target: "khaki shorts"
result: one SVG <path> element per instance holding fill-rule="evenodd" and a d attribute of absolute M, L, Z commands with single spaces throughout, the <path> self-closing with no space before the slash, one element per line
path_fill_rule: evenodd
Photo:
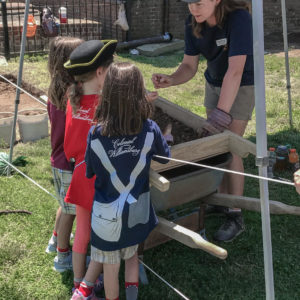
<path fill-rule="evenodd" d="M 129 247 L 118 250 L 112 251 L 103 251 L 91 246 L 91 259 L 95 261 L 100 263 L 111 264 L 117 264 L 121 262 L 121 259 L 126 260 L 132 257 L 137 252 L 138 246 L 139 245 L 135 245 Z"/>
<path fill-rule="evenodd" d="M 254 90 L 254 86 L 253 85 L 249 86 L 240 86 L 239 90 L 235 100 L 232 106 L 230 113 L 235 120 L 251 120 L 251 118 L 255 103 Z M 207 109 L 212 109 L 216 108 L 218 103 L 221 89 L 220 87 L 216 87 L 210 84 L 206 80 L 205 93 L 205 97 L 204 104 Z"/>
<path fill-rule="evenodd" d="M 63 213 L 67 214 L 76 215 L 76 207 L 74 204 L 68 203 L 64 201 L 65 197 L 72 179 L 72 173 L 71 171 L 63 170 L 52 167 L 53 177 L 54 181 L 54 185 L 56 192 L 59 204 L 61 207 Z"/>

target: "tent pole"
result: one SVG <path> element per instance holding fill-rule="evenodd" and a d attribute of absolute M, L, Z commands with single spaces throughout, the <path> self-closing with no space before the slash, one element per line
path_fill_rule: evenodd
<path fill-rule="evenodd" d="M 22 77 L 23 67 L 25 48 L 26 41 L 27 25 L 28 16 L 29 12 L 30 0 L 26 0 L 24 18 L 24 22 L 22 34 L 22 39 L 21 43 L 20 56 L 19 69 L 17 81 L 17 86 L 21 86 L 22 82 Z M 20 89 L 17 88 L 16 91 L 15 106 L 14 119 L 12 131 L 11 135 L 10 146 L 9 163 L 12 163 L 13 149 L 15 141 L 15 133 L 18 110 L 18 106 L 20 101 Z M 8 168 L 7 175 L 9 176 L 11 172 L 11 168 L 9 166 Z"/>
<path fill-rule="evenodd" d="M 263 1 L 257 0 L 252 1 L 253 27 L 253 40 L 254 62 L 255 95 L 256 123 L 257 165 L 259 168 L 259 175 L 262 176 L 267 177 L 267 168 L 268 162 L 266 128 L 266 116 L 265 93 L 264 61 L 264 47 L 263 12 Z M 274 300 L 274 284 L 273 273 L 272 252 L 271 233 L 270 220 L 269 201 L 268 182 L 264 180 L 260 180 L 261 217 L 262 221 L 263 248 L 264 250 L 264 265 L 265 277 L 266 299 L 269 300 Z"/>
<path fill-rule="evenodd" d="M 287 30 L 286 11 L 286 4 L 285 0 L 281 0 L 282 16 L 283 35 L 284 45 L 285 58 L 286 76 L 286 85 L 288 96 L 289 113 L 289 117 L 290 127 L 293 127 L 292 112 L 292 107 L 291 92 L 290 75 L 289 64 L 288 47 Z"/>

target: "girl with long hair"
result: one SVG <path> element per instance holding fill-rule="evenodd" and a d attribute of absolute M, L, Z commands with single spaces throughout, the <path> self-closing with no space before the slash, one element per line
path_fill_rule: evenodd
<path fill-rule="evenodd" d="M 64 68 L 65 61 L 68 60 L 72 51 L 84 41 L 80 39 L 71 37 L 55 37 L 50 44 L 48 66 L 50 77 L 50 85 L 48 91 L 48 102 L 47 106 L 51 127 L 51 165 L 53 174 L 54 184 L 58 200 L 60 205 L 57 211 L 55 224 L 53 233 L 48 243 L 46 250 L 47 253 L 54 252 L 58 252 L 54 260 L 54 269 L 59 273 L 72 268 L 72 257 L 69 248 L 69 241 L 76 212 L 75 205 L 64 202 L 65 196 L 72 178 L 72 172 L 71 167 L 64 153 L 64 136 L 66 115 L 65 110 L 66 110 L 67 98 L 66 94 L 68 88 L 73 81 L 73 79 Z"/>
<path fill-rule="evenodd" d="M 170 157 L 169 148 L 157 124 L 149 119 L 153 108 L 146 95 L 142 75 L 137 67 L 129 63 L 117 63 L 111 65 L 107 73 L 104 84 L 101 104 L 97 107 L 94 120 L 97 124 L 90 129 L 85 157 L 86 167 L 86 177 L 91 178 L 96 175 L 94 200 L 91 225 L 92 229 L 91 240 L 91 262 L 84 280 L 92 283 L 96 280 L 101 264 L 103 264 L 104 274 L 104 285 L 106 300 L 114 300 L 119 299 L 119 282 L 118 277 L 121 259 L 125 260 L 125 284 L 127 300 L 136 300 L 138 296 L 138 259 L 137 252 L 138 244 L 144 241 L 157 224 L 158 221 L 150 200 L 149 181 L 149 172 L 151 160 L 155 154 Z M 82 285 L 73 295 L 72 300 L 87 299 L 90 295 Z"/>

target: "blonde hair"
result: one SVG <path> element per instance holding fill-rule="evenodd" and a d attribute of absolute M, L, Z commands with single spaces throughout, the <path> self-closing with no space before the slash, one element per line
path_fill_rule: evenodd
<path fill-rule="evenodd" d="M 63 65 L 68 60 L 70 55 L 73 50 L 83 42 L 83 40 L 78 38 L 71 37 L 67 37 L 57 36 L 50 42 L 49 49 L 48 70 L 50 74 L 50 83 L 48 91 L 48 96 L 50 101 L 59 109 L 65 111 L 66 107 L 67 99 L 66 93 L 69 86 L 73 81 L 72 77 L 66 70 Z"/>
<path fill-rule="evenodd" d="M 72 109 L 73 113 L 76 113 L 80 105 L 80 100 L 83 94 L 83 89 L 82 84 L 93 79 L 96 75 L 97 70 L 93 70 L 95 71 L 88 72 L 81 75 L 76 75 L 75 74 L 73 83 L 70 86 L 68 90 L 68 95 Z M 105 61 L 101 62 L 99 66 L 97 67 L 102 67 L 105 69 L 109 67 L 113 61 L 113 56 L 109 56 Z"/>
<path fill-rule="evenodd" d="M 217 26 L 222 27 L 225 20 L 228 14 L 229 13 L 236 10 L 241 9 L 242 9 L 246 10 L 250 12 L 250 5 L 247 1 L 243 0 L 221 0 L 219 4 L 217 5 L 215 9 L 215 13 L 214 13 L 216 18 Z M 192 27 L 192 31 L 195 37 L 200 38 L 202 37 L 201 32 L 203 27 L 203 23 L 197 23 L 194 16 L 192 16 L 192 21 L 191 23 Z"/>
<path fill-rule="evenodd" d="M 105 136 L 116 136 L 131 135 L 139 133 L 142 130 L 143 122 L 151 116 L 153 109 L 152 105 L 147 101 L 143 77 L 139 69 L 134 65 L 125 61 L 124 63 L 115 63 L 110 66 L 105 79 L 102 94 L 102 99 L 101 103 L 97 108 L 95 113 L 94 122 L 101 124 L 102 134 Z"/>

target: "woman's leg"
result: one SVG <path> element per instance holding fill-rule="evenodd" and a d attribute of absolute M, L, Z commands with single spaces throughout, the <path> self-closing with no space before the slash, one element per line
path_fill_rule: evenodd
<path fill-rule="evenodd" d="M 227 214 L 227 218 L 225 222 L 214 235 L 214 239 L 220 241 L 231 241 L 242 232 L 244 231 L 244 223 L 240 208 L 231 208 Z M 244 176 L 226 173 L 220 186 L 219 191 L 221 193 L 236 195 L 242 196 L 244 189 Z M 244 134 L 248 121 L 240 120 L 233 120 L 229 128 L 229 130 L 240 136 Z M 232 161 L 228 164 L 228 169 L 240 172 L 244 172 L 244 168 L 242 158 L 235 154 L 231 154 L 233 155 Z"/>
<path fill-rule="evenodd" d="M 224 179 L 220 187 L 219 192 L 222 193 L 226 193 L 236 195 L 243 195 L 244 187 L 244 178 L 243 176 L 227 173 L 225 174 L 224 175 Z M 229 130 L 238 135 L 242 137 L 245 131 L 248 121 L 240 120 L 233 120 L 229 128 Z M 232 153 L 233 157 L 233 158 L 229 165 L 228 164 L 228 169 L 241 172 L 244 172 L 243 162 L 241 158 L 237 155 Z"/>

